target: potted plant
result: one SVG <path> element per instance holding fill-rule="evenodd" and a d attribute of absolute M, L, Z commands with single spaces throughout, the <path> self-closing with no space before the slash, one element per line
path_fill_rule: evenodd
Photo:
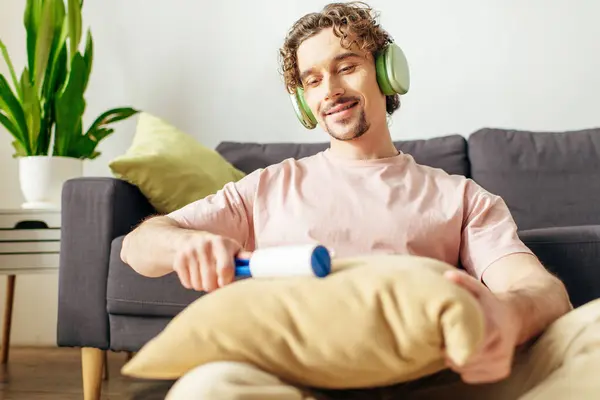
<path fill-rule="evenodd" d="M 93 41 L 89 29 L 86 36 L 84 52 L 79 51 L 82 33 L 82 0 L 48 0 L 26 0 L 23 20 L 26 32 L 27 62 L 21 74 L 17 76 L 5 45 L 0 39 L 0 50 L 9 70 L 10 80 L 0 73 L 0 122 L 14 138 L 12 144 L 15 150 L 14 156 L 19 158 L 19 173 L 21 189 L 26 200 L 24 207 L 57 206 L 63 181 L 82 175 L 83 161 L 98 157 L 97 144 L 115 131 L 109 125 L 135 115 L 139 111 L 129 107 L 114 108 L 103 113 L 84 131 L 82 119 L 87 104 L 84 97 L 92 67 L 93 57 Z"/>

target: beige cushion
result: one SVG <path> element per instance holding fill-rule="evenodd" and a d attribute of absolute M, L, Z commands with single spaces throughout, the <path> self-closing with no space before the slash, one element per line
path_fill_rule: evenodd
<path fill-rule="evenodd" d="M 460 365 L 473 354 L 484 334 L 484 322 L 481 310 L 474 297 L 442 276 L 443 272 L 454 267 L 435 260 L 409 256 L 370 256 L 335 261 L 332 274 L 325 278 L 262 278 L 242 280 L 200 298 L 175 317 L 162 333 L 146 344 L 122 370 L 123 374 L 137 378 L 177 379 L 195 367 L 212 361 L 225 360 L 249 362 L 268 372 L 293 383 L 326 388 L 349 388 L 391 384 L 411 380 L 444 369 L 444 347 L 455 362 Z"/>
<path fill-rule="evenodd" d="M 111 161 L 109 166 L 114 176 L 137 186 L 159 213 L 168 213 L 216 192 L 229 182 L 241 179 L 245 174 L 234 167 L 217 152 L 200 144 L 196 139 L 157 117 L 146 113 L 140 113 L 133 142 L 127 152 Z"/>
<path fill-rule="evenodd" d="M 548 328 L 532 348 L 524 365 L 517 371 L 519 376 L 513 378 L 514 386 L 527 387 L 533 382 L 540 382 L 518 400 L 596 399 L 600 398 L 600 351 L 600 299 L 595 299 L 579 307 L 564 315 L 552 324 Z"/>

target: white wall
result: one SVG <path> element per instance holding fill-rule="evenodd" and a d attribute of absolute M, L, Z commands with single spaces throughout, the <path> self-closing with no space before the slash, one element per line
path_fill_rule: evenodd
<path fill-rule="evenodd" d="M 403 108 L 393 118 L 392 133 L 395 139 L 425 138 L 453 133 L 467 135 L 484 126 L 537 130 L 566 130 L 600 126 L 600 45 L 599 2 L 592 0 L 487 0 L 422 0 L 374 0 L 370 3 L 381 12 L 381 22 L 405 50 L 412 69 L 412 91 L 403 98 Z M 163 117 L 212 147 L 222 140 L 257 141 L 324 141 L 328 137 L 320 130 L 306 131 L 296 120 L 278 72 L 277 51 L 289 26 L 299 15 L 320 9 L 326 2 L 314 0 L 201 1 L 195 0 L 85 0 L 84 21 L 91 26 L 95 41 L 95 62 L 88 92 L 87 124 L 101 112 L 112 106 L 132 105 Z M 13 337 L 15 343 L 54 343 L 56 306 L 56 277 L 22 278 L 18 283 Z M 4 1 L 0 18 L 0 36 L 9 47 L 20 71 L 24 58 L 21 0 Z M 16 162 L 10 158 L 9 136 L 0 132 L 0 207 L 16 206 L 22 201 L 18 191 Z M 109 175 L 108 161 L 125 151 L 131 141 L 135 120 L 118 125 L 117 132 L 100 145 L 102 156 L 86 165 L 86 175 Z"/>

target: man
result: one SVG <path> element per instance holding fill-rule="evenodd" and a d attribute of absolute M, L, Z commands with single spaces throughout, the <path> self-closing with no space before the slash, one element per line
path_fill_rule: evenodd
<path fill-rule="evenodd" d="M 376 253 L 412 254 L 436 258 L 455 265 L 461 264 L 469 274 L 458 271 L 446 275 L 448 279 L 470 291 L 479 301 L 487 317 L 487 338 L 478 355 L 462 368 L 449 364 L 468 384 L 496 382 L 509 376 L 515 348 L 540 334 L 549 324 L 571 309 L 568 297 L 562 283 L 547 272 L 532 253 L 518 238 L 514 221 L 502 199 L 484 190 L 471 180 L 417 164 L 411 156 L 399 152 L 394 146 L 386 120 L 400 105 L 398 95 L 384 95 L 376 79 L 375 57 L 391 42 L 390 37 L 375 21 L 370 9 L 361 3 L 330 4 L 319 13 L 308 14 L 294 24 L 281 50 L 284 78 L 290 94 L 301 86 L 307 104 L 318 123 L 330 136 L 330 149 L 302 160 L 289 160 L 252 173 L 238 182 L 228 184 L 216 194 L 198 201 L 168 215 L 147 220 L 125 238 L 121 258 L 141 275 L 156 277 L 175 271 L 185 288 L 212 291 L 233 281 L 234 256 L 260 247 L 318 242 L 334 250 L 337 256 Z M 252 367 L 233 363 L 217 363 L 204 367 L 198 382 L 205 382 L 214 398 L 303 398 L 299 391 Z M 235 378 L 236 374 L 253 376 L 246 381 Z"/>

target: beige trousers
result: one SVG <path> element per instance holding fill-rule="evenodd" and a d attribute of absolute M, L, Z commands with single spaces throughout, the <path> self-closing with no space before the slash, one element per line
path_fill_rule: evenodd
<path fill-rule="evenodd" d="M 551 325 L 541 337 L 532 344 L 517 351 L 511 376 L 499 383 L 480 385 L 468 385 L 463 383 L 457 375 L 448 370 L 425 378 L 388 387 L 356 390 L 321 390 L 298 387 L 284 382 L 275 376 L 260 370 L 251 365 L 237 362 L 217 362 L 197 367 L 178 380 L 169 392 L 165 400 L 194 400 L 198 399 L 237 400 L 301 400 L 342 399 L 346 400 L 365 399 L 373 400 L 412 399 L 424 400 L 433 399 L 448 399 L 525 400 L 600 399 L 600 299 L 573 310 Z"/>

